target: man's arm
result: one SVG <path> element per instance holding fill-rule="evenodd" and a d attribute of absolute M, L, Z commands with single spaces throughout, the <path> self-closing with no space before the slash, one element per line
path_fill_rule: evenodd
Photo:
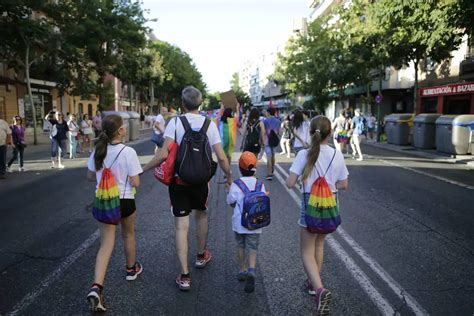
<path fill-rule="evenodd" d="M 157 166 L 158 165 L 168 157 L 168 147 L 174 140 L 170 138 L 166 137 L 163 145 L 161 149 L 156 152 L 154 157 L 143 167 L 143 171 L 145 172 Z"/>
<path fill-rule="evenodd" d="M 219 165 L 223 172 L 225 173 L 227 182 L 231 186 L 232 182 L 230 166 L 224 151 L 223 150 L 221 142 L 216 144 L 212 146 L 216 155 L 217 156 Z"/>

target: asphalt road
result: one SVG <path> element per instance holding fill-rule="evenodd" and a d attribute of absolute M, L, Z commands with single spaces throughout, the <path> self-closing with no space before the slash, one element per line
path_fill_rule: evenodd
<path fill-rule="evenodd" d="M 322 276 L 327 288 L 334 292 L 332 315 L 386 315 L 393 314 L 472 315 L 474 311 L 474 173 L 459 165 L 438 163 L 377 148 L 365 146 L 368 158 L 361 162 L 347 159 L 350 176 L 350 189 L 340 194 L 343 225 L 327 241 Z M 178 272 L 174 248 L 174 230 L 166 187 L 157 182 L 150 173 L 143 175 L 137 198 L 137 252 L 145 270 L 135 282 L 125 282 L 124 257 L 119 234 L 105 283 L 106 302 L 112 315 L 309 315 L 313 310 L 313 299 L 305 294 L 302 287 L 305 276 L 299 254 L 297 222 L 299 191 L 286 189 L 281 182 L 285 180 L 292 159 L 278 157 L 277 177 L 266 185 L 271 194 L 272 223 L 262 234 L 258 261 L 256 293 L 246 294 L 236 278 L 235 244 L 230 219 L 232 211 L 225 203 L 225 190 L 220 171 L 211 183 L 209 248 L 213 253 L 213 262 L 204 270 L 191 270 L 194 288 L 188 293 L 179 292 L 173 281 Z M 94 184 L 86 181 L 84 159 L 66 163 L 66 170 L 43 170 L 41 163 L 30 172 L 13 174 L 7 181 L 0 183 L 0 301 L 0 314 L 40 315 L 89 314 L 85 296 L 92 282 L 95 256 L 99 246 L 97 226 L 90 213 Z M 154 150 L 148 141 L 134 146 L 145 163 Z M 190 233 L 190 254 L 195 253 L 194 230 L 193 226 Z M 266 168 L 261 161 L 258 175 L 264 177 Z M 238 171 L 234 163 L 233 171 L 236 176 Z"/>

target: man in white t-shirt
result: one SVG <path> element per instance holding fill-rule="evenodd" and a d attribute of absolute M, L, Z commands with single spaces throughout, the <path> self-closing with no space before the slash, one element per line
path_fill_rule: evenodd
<path fill-rule="evenodd" d="M 156 143 L 155 154 L 157 150 L 163 146 L 164 139 L 163 135 L 165 131 L 166 123 L 164 119 L 164 115 L 166 114 L 167 110 L 165 107 L 162 107 L 159 114 L 154 118 L 153 125 L 153 130 L 154 136 L 153 134 L 152 141 Z"/>
<path fill-rule="evenodd" d="M 179 289 L 185 291 L 191 289 L 191 279 L 188 267 L 188 246 L 189 214 L 195 210 L 197 237 L 197 248 L 198 252 L 195 264 L 195 268 L 204 268 L 211 259 L 211 253 L 206 249 L 206 245 L 208 230 L 208 221 L 207 206 L 209 191 L 209 186 L 207 183 L 202 185 L 185 185 L 174 183 L 169 186 L 169 193 L 172 206 L 172 212 L 175 217 L 176 241 L 176 249 L 181 268 L 181 271 L 176 280 Z M 194 87 L 188 86 L 183 89 L 182 94 L 182 104 L 185 114 L 184 114 L 192 130 L 199 131 L 207 118 L 199 114 L 199 107 L 202 102 L 202 95 L 200 91 Z M 185 133 L 185 130 L 179 118 L 174 118 L 169 121 L 164 133 L 165 141 L 162 148 L 156 153 L 154 157 L 144 168 L 145 171 L 150 169 L 156 166 L 166 159 L 168 155 L 168 145 L 175 141 L 180 144 Z M 215 123 L 211 121 L 206 133 L 210 145 L 217 157 L 219 165 L 226 175 L 227 185 L 231 186 L 232 182 L 229 164 L 222 146 L 219 132 Z"/>
<path fill-rule="evenodd" d="M 11 130 L 7 122 L 2 119 L 0 119 L 0 179 L 5 179 L 6 169 L 6 161 L 7 145 L 11 144 L 12 142 Z"/>

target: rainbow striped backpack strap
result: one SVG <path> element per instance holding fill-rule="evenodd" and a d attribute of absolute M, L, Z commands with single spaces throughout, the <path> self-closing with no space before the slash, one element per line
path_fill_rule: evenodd
<path fill-rule="evenodd" d="M 326 180 L 325 176 L 332 164 L 336 153 L 335 151 L 331 161 L 324 175 L 320 176 L 318 171 L 318 177 L 312 185 L 308 202 L 305 208 L 305 219 L 308 231 L 312 233 L 321 234 L 328 234 L 334 232 L 341 223 L 341 220 L 336 199 Z"/>
<path fill-rule="evenodd" d="M 111 168 L 125 147 L 124 145 L 112 163 L 108 168 L 104 166 L 98 188 L 96 192 L 93 207 L 93 215 L 96 220 L 103 223 L 116 225 L 120 223 L 121 218 L 120 201 L 120 191 L 114 176 L 112 172 Z"/>

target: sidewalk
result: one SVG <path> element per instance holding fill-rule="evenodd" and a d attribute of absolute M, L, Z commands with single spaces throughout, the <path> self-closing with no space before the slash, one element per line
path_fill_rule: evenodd
<path fill-rule="evenodd" d="M 389 150 L 408 155 L 424 158 L 439 162 L 453 163 L 462 164 L 466 164 L 474 169 L 474 155 L 453 155 L 436 151 L 435 149 L 423 149 L 417 148 L 410 146 L 405 146 L 399 145 L 389 144 L 385 142 L 377 142 L 374 140 L 365 140 L 362 144 L 383 149 Z"/>

